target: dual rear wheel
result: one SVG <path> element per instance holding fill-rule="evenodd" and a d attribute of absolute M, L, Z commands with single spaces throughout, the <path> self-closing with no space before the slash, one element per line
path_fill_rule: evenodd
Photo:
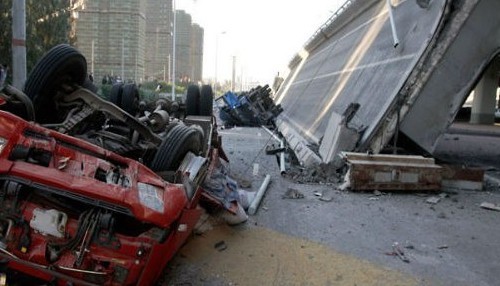
<path fill-rule="evenodd" d="M 209 85 L 203 85 L 200 90 L 199 86 L 195 85 L 190 85 L 187 90 L 186 99 L 186 116 L 193 115 L 208 116 L 212 116 L 213 112 L 213 103 L 214 97 L 212 87 Z"/>

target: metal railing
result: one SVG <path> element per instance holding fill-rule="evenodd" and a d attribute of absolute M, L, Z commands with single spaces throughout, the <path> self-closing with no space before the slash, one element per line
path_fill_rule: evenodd
<path fill-rule="evenodd" d="M 310 45 L 320 34 L 325 35 L 322 31 L 331 25 L 345 10 L 355 2 L 359 0 L 348 0 L 322 25 L 318 28 L 314 34 L 308 39 L 304 45 L 304 47 L 306 47 Z"/>

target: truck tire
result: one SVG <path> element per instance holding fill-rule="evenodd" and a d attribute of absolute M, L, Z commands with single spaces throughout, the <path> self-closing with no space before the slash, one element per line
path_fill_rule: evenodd
<path fill-rule="evenodd" d="M 186 99 L 186 116 L 193 115 L 199 115 L 200 92 L 199 86 L 195 85 L 189 85 L 187 90 Z"/>
<path fill-rule="evenodd" d="M 200 98 L 199 111 L 199 115 L 206 116 L 212 116 L 213 112 L 213 103 L 214 97 L 212 87 L 209 85 L 203 85 L 201 89 Z"/>
<path fill-rule="evenodd" d="M 90 77 L 86 77 L 86 78 L 83 84 L 82 83 L 82 87 L 87 89 L 92 92 L 92 93 L 97 94 L 98 90 L 98 87 L 88 78 Z"/>
<path fill-rule="evenodd" d="M 122 90 L 123 84 L 121 83 L 116 83 L 118 84 L 113 84 L 113 85 L 110 91 L 109 97 L 109 101 L 119 107 L 121 106 L 122 96 L 123 88 Z"/>
<path fill-rule="evenodd" d="M 37 123 L 54 123 L 58 122 L 58 113 L 55 102 L 53 100 L 54 96 L 63 84 L 71 84 L 83 85 L 87 76 L 87 64 L 84 56 L 76 49 L 66 44 L 62 44 L 54 47 L 47 52 L 37 63 L 31 72 L 24 86 L 24 92 L 33 102 Z"/>
<path fill-rule="evenodd" d="M 136 84 L 125 84 L 122 88 L 121 100 L 121 104 L 120 107 L 126 112 L 133 116 L 135 116 L 138 111 L 139 97 L 139 91 Z"/>
<path fill-rule="evenodd" d="M 156 172 L 167 171 L 176 171 L 185 156 L 188 152 L 192 152 L 197 155 L 202 149 L 202 134 L 198 129 L 192 128 L 180 124 L 175 126 L 169 131 L 160 145 L 159 144 L 158 150 L 154 157 L 150 166 L 151 169 Z"/>

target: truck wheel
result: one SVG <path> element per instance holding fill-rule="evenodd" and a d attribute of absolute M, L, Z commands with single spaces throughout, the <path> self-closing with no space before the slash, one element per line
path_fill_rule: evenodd
<path fill-rule="evenodd" d="M 116 83 L 118 84 L 113 84 L 113 85 L 110 91 L 109 97 L 109 101 L 119 107 L 121 106 L 122 96 L 123 89 L 122 88 L 123 84 L 121 83 Z"/>
<path fill-rule="evenodd" d="M 97 94 L 98 88 L 87 76 L 83 84 L 82 83 L 82 87 L 87 89 L 92 92 L 92 93 Z"/>
<path fill-rule="evenodd" d="M 66 44 L 62 44 L 54 47 L 47 52 L 37 63 L 31 72 L 24 86 L 24 92 L 33 102 L 36 118 L 38 123 L 54 123 L 58 121 L 58 112 L 53 98 L 62 85 L 66 84 L 73 85 L 71 84 L 83 85 L 87 76 L 87 64 L 84 56 L 76 49 Z"/>
<path fill-rule="evenodd" d="M 195 85 L 190 85 L 187 90 L 186 99 L 186 116 L 193 115 L 199 115 L 200 92 L 199 86 Z"/>
<path fill-rule="evenodd" d="M 213 112 L 213 103 L 214 97 L 212 89 L 213 88 L 209 85 L 203 85 L 201 89 L 200 100 L 199 111 L 199 115 L 206 116 L 212 116 Z"/>
<path fill-rule="evenodd" d="M 139 99 L 139 91 L 136 84 L 125 84 L 122 89 L 121 99 L 121 103 L 120 107 L 125 111 L 133 116 L 137 113 L 138 109 Z"/>
<path fill-rule="evenodd" d="M 150 167 L 154 172 L 169 171 L 176 171 L 185 156 L 188 152 L 192 152 L 197 155 L 202 149 L 202 133 L 197 129 L 188 127 L 184 125 L 175 125 L 168 133 L 160 145 L 156 154 L 151 163 Z"/>

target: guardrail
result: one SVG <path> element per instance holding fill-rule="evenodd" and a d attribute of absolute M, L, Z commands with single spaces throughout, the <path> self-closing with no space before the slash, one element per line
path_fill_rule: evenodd
<path fill-rule="evenodd" d="M 350 6 L 355 2 L 359 0 L 348 0 L 322 25 L 318 28 L 315 32 L 306 42 L 303 46 L 304 50 L 310 51 L 322 42 L 322 40 L 328 38 L 327 34 L 322 31 L 326 30 L 329 26 L 330 27 L 333 22 Z M 289 68 L 292 69 L 298 65 L 303 58 L 297 53 L 290 61 L 288 65 Z"/>
<path fill-rule="evenodd" d="M 359 0 L 348 0 L 322 25 L 318 28 L 314 34 L 308 39 L 304 45 L 305 48 L 311 45 L 317 38 L 320 35 L 324 36 L 323 30 L 324 30 L 332 24 L 345 10 L 355 2 Z"/>

